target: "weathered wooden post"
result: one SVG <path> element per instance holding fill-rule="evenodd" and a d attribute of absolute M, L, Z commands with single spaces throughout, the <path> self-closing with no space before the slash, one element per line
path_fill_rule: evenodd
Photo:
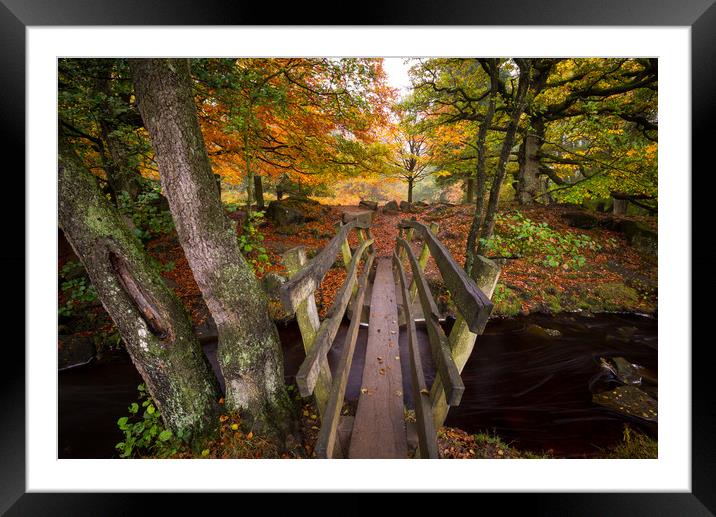
<path fill-rule="evenodd" d="M 473 350 L 477 335 L 471 332 L 466 321 L 460 313 L 458 308 L 457 318 L 448 338 L 452 356 L 458 371 L 461 373 Z M 487 298 L 491 299 L 501 272 L 500 267 L 493 261 L 478 255 L 474 266 L 477 271 L 477 285 Z M 431 398 L 433 402 L 433 416 L 436 429 L 442 426 L 447 416 L 449 408 L 440 379 L 437 376 L 431 390 Z"/>
<path fill-rule="evenodd" d="M 312 348 L 320 323 L 314 295 L 312 292 L 298 306 L 296 310 L 296 318 L 302 338 L 305 351 L 307 355 Z M 332 379 L 327 360 L 321 369 L 314 393 L 319 412 L 323 415 L 330 391 Z M 286 251 L 283 255 L 283 262 L 290 277 L 294 276 L 306 263 L 305 246 L 300 246 Z"/>

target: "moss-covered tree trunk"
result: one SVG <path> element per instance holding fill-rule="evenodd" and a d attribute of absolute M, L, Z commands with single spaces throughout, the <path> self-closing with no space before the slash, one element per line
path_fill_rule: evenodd
<path fill-rule="evenodd" d="M 241 411 L 246 425 L 282 436 L 293 427 L 291 404 L 284 384 L 282 351 L 276 328 L 268 313 L 267 300 L 251 268 L 239 251 L 235 226 L 225 215 L 213 180 L 210 164 L 198 122 L 192 92 L 188 61 L 184 59 L 139 59 L 131 61 L 136 93 L 141 114 L 150 136 L 159 168 L 162 187 L 169 202 L 179 239 L 198 285 L 217 326 L 219 335 L 218 357 L 226 383 L 226 403 L 228 408 Z"/>
<path fill-rule="evenodd" d="M 117 326 L 134 364 L 142 377 L 166 424 L 174 433 L 187 439 L 200 437 L 214 421 L 219 393 L 216 380 L 195 336 L 192 325 L 180 301 L 165 284 L 140 243 L 124 223 L 118 211 L 101 192 L 95 177 L 88 171 L 69 145 L 61 138 L 59 164 L 59 222 L 68 240 L 85 267 L 103 305 Z"/>

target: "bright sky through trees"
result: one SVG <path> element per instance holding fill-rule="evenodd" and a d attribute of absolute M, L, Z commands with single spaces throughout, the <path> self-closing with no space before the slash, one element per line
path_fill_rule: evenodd
<path fill-rule="evenodd" d="M 386 71 L 388 78 L 388 82 L 391 86 L 400 90 L 401 97 L 405 96 L 410 89 L 411 83 L 408 75 L 408 71 L 410 67 L 410 63 L 403 63 L 407 59 L 399 56 L 394 58 L 384 58 L 384 70 Z"/>

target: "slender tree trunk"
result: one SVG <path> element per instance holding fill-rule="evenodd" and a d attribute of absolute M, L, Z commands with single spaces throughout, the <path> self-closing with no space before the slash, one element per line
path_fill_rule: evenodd
<path fill-rule="evenodd" d="M 96 180 L 65 141 L 61 138 L 59 168 L 59 221 L 67 239 L 84 265 L 103 305 L 119 330 L 134 364 L 142 377 L 166 424 L 176 435 L 188 439 L 201 437 L 214 423 L 219 394 L 217 382 L 196 338 L 192 325 L 180 301 L 165 284 L 137 239 L 123 222 L 120 214 L 101 192 Z"/>
<path fill-rule="evenodd" d="M 114 60 L 104 59 L 99 61 L 103 64 L 101 70 L 102 76 L 96 80 L 97 93 L 101 96 L 99 119 L 100 132 L 109 154 L 105 162 L 105 170 L 110 187 L 116 196 L 121 192 L 126 192 L 132 201 L 136 199 L 141 191 L 140 174 L 137 166 L 132 163 L 130 150 L 121 135 L 120 126 L 117 122 L 112 102 L 113 94 L 111 87 L 111 81 L 110 77 L 114 66 Z"/>
<path fill-rule="evenodd" d="M 534 118 L 532 121 L 532 128 L 523 138 L 520 151 L 520 165 L 516 192 L 518 201 L 521 205 L 526 206 L 532 205 L 536 197 L 542 194 L 542 189 L 543 183 L 540 176 L 540 166 L 539 151 L 542 145 L 545 130 L 544 121 L 540 118 Z"/>
<path fill-rule="evenodd" d="M 408 204 L 412 204 L 413 197 L 413 193 L 414 181 L 411 177 L 408 180 Z"/>
<path fill-rule="evenodd" d="M 251 214 L 253 199 L 253 173 L 251 167 L 251 156 L 249 146 L 249 140 L 248 129 L 245 129 L 244 134 L 244 155 L 246 168 L 247 182 L 247 205 L 246 209 L 247 215 L 245 220 L 245 224 L 249 224 L 251 220 Z"/>
<path fill-rule="evenodd" d="M 494 231 L 495 217 L 499 201 L 500 192 L 505 176 L 507 163 L 515 138 L 520 118 L 525 109 L 530 80 L 531 66 L 530 60 L 519 59 L 520 75 L 518 89 L 514 98 L 510 121 L 505 135 L 497 168 L 490 191 L 490 195 L 484 221 L 480 233 L 480 238 L 489 239 Z M 480 246 L 478 241 L 478 253 Z"/>
<path fill-rule="evenodd" d="M 466 187 L 465 196 L 465 203 L 473 203 L 474 199 L 474 192 L 475 180 L 474 176 L 470 176 L 465 179 L 465 189 Z"/>
<path fill-rule="evenodd" d="M 254 175 L 254 184 L 255 196 L 258 210 L 262 210 L 265 208 L 265 204 L 263 192 L 262 176 L 258 174 Z"/>
<path fill-rule="evenodd" d="M 292 406 L 284 385 L 282 351 L 276 328 L 268 313 L 267 300 L 252 270 L 239 250 L 235 225 L 225 216 L 215 187 L 210 164 L 198 123 L 191 87 L 188 59 L 136 59 L 131 62 L 140 112 L 150 136 L 159 167 L 162 186 L 168 200 L 179 239 L 198 285 L 217 326 L 219 335 L 218 358 L 226 383 L 226 405 L 231 410 L 240 410 L 246 426 L 282 437 L 293 428 Z"/>
<path fill-rule="evenodd" d="M 477 272 L 474 268 L 479 245 L 479 234 L 483 219 L 485 191 L 487 177 L 486 162 L 486 138 L 495 113 L 498 88 L 498 73 L 496 60 L 490 59 L 483 62 L 482 66 L 490 77 L 490 92 L 488 105 L 486 113 L 478 132 L 477 147 L 477 153 L 478 157 L 475 176 L 476 184 L 476 205 L 466 245 L 466 258 L 465 271 L 475 280 Z"/>

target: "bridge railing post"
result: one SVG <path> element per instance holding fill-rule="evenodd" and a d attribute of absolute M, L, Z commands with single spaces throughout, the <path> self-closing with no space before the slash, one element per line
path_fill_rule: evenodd
<path fill-rule="evenodd" d="M 312 349 L 320 323 L 314 293 L 310 293 L 298 306 L 296 310 L 296 317 L 306 354 Z M 322 417 L 329 397 L 332 380 L 330 369 L 326 361 L 322 367 L 314 393 L 319 412 Z M 287 250 L 283 255 L 283 262 L 290 279 L 306 264 L 306 254 L 304 245 Z"/>
<path fill-rule="evenodd" d="M 456 320 L 448 337 L 452 357 L 459 372 L 461 373 L 473 350 L 476 341 L 477 335 L 470 330 L 464 317 L 458 311 Z M 479 255 L 475 265 L 478 271 L 476 284 L 490 300 L 491 299 L 501 272 L 500 268 L 495 262 Z M 447 416 L 449 409 L 442 386 L 442 381 L 438 372 L 431 388 L 431 396 L 435 428 L 442 426 Z"/>

